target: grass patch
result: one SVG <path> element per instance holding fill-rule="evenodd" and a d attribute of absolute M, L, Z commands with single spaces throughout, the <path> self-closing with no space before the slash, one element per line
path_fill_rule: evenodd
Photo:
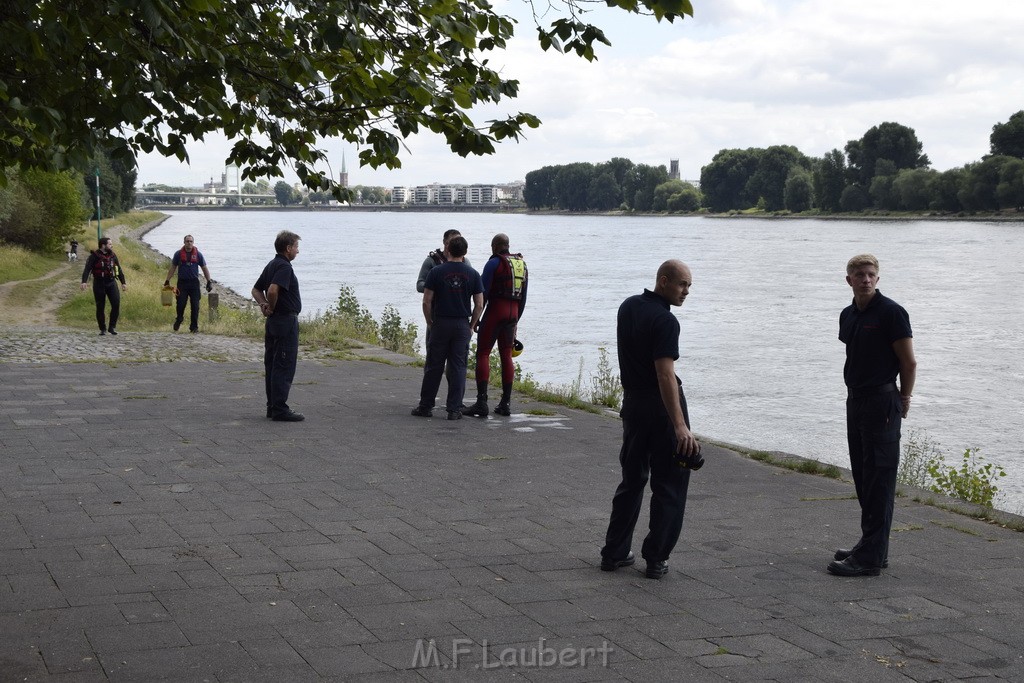
<path fill-rule="evenodd" d="M 944 523 L 932 521 L 933 525 L 967 534 L 968 535 L 976 537 L 981 537 L 983 535 L 971 529 L 950 523 Z"/>
<path fill-rule="evenodd" d="M 35 279 L 17 284 L 12 286 L 5 304 L 10 307 L 29 307 L 38 301 L 44 291 L 51 287 L 60 279 L 59 275 L 49 278 L 39 280 Z"/>
<path fill-rule="evenodd" d="M 14 281 L 34 279 L 46 274 L 66 262 L 65 254 L 53 254 L 33 252 L 25 249 L 19 245 L 0 243 L 0 284 Z"/>
<path fill-rule="evenodd" d="M 537 416 L 555 416 L 559 414 L 554 411 L 543 409 L 534 408 L 525 411 L 524 410 L 525 414 Z"/>

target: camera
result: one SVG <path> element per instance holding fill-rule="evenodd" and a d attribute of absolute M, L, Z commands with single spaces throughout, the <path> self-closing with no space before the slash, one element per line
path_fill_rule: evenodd
<path fill-rule="evenodd" d="M 695 471 L 700 469 L 704 465 L 705 461 L 701 455 L 701 448 L 699 443 L 698 446 L 697 453 L 690 456 L 677 453 L 677 463 L 679 467 Z"/>

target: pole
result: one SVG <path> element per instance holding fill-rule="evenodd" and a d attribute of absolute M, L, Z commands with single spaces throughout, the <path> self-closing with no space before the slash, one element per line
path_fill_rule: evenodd
<path fill-rule="evenodd" d="M 97 220 L 97 244 L 102 239 L 101 218 L 100 189 L 100 171 L 98 165 L 95 169 L 96 187 L 96 198 Z"/>

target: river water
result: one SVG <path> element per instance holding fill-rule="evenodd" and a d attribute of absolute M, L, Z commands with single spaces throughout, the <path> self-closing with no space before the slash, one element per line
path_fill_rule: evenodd
<path fill-rule="evenodd" d="M 213 278 L 246 296 L 272 252 L 276 232 L 288 228 L 303 237 L 295 267 L 301 286 L 305 313 L 331 308 L 344 283 L 377 318 L 386 304 L 394 305 L 404 320 L 424 327 L 415 282 L 422 261 L 448 228 L 458 228 L 470 243 L 469 260 L 480 270 L 487 259 L 492 235 L 504 231 L 527 260 L 530 274 L 529 300 L 518 334 L 526 349 L 518 359 L 523 370 L 542 383 L 569 384 L 581 375 L 586 388 L 596 371 L 600 348 L 606 348 L 615 363 L 615 313 L 622 299 L 653 285 L 658 264 L 671 257 L 690 264 L 694 282 L 684 307 L 673 310 L 681 321 L 679 372 L 686 391 L 694 430 L 700 435 L 753 448 L 782 451 L 846 466 L 843 368 L 844 348 L 837 338 L 839 312 L 853 297 L 844 280 L 846 259 L 857 253 L 872 252 L 882 261 L 879 289 L 905 306 L 910 315 L 919 367 L 912 412 L 904 426 L 937 443 L 951 464 L 970 446 L 1007 470 L 996 506 L 1016 513 L 1024 509 L 1024 457 L 1019 444 L 1024 431 L 1024 373 L 1020 364 L 1024 339 L 1024 223 L 933 221 L 890 222 L 678 217 L 533 216 L 475 213 L 266 212 L 169 212 L 172 217 L 144 238 L 162 253 L 171 255 L 189 232 L 207 259 Z M 411 403 L 419 387 L 409 387 Z"/>

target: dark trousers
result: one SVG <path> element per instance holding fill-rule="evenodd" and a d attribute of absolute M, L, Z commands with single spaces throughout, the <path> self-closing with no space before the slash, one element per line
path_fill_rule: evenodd
<path fill-rule="evenodd" d="M 187 303 L 191 303 L 190 316 L 190 324 L 189 329 L 193 331 L 198 330 L 199 309 L 200 305 L 201 293 L 199 280 L 183 280 L 179 279 L 177 284 L 178 292 L 176 304 L 177 313 L 176 318 L 179 323 L 183 320 L 185 308 Z"/>
<path fill-rule="evenodd" d="M 654 414 L 653 409 L 643 409 L 631 404 L 627 395 L 623 410 L 623 442 L 619 455 L 622 477 L 613 498 L 611 516 L 604 546 L 601 552 L 602 557 L 614 560 L 625 559 L 631 548 L 634 530 L 640 516 L 646 484 L 650 481 L 651 497 L 649 531 L 642 545 L 641 556 L 650 562 L 666 561 L 679 539 L 682 527 L 691 470 L 678 466 L 676 458 L 677 439 L 671 422 L 667 416 Z M 680 397 L 686 422 L 689 426 L 685 399 L 680 389 Z"/>
<path fill-rule="evenodd" d="M 298 346 L 298 323 L 296 315 L 272 315 L 265 320 L 265 377 L 267 405 L 272 417 L 290 412 L 287 402 L 296 369 Z"/>
<path fill-rule="evenodd" d="M 892 523 L 900 452 L 900 438 L 902 403 L 898 392 L 891 392 L 847 400 L 847 431 L 852 473 L 861 510 L 861 538 L 854 547 L 854 557 L 863 565 L 879 567 L 888 556 L 889 535 Z"/>
<path fill-rule="evenodd" d="M 105 317 L 105 309 L 106 299 L 110 301 L 109 329 L 114 329 L 118 323 L 120 304 L 120 291 L 117 280 L 113 278 L 93 278 L 93 291 L 96 303 L 96 319 L 100 330 L 105 332 L 108 328 Z"/>
<path fill-rule="evenodd" d="M 434 321 L 428 336 L 427 355 L 425 364 L 419 406 L 434 408 L 442 376 L 444 375 L 446 361 L 448 366 L 448 389 L 446 401 L 446 411 L 460 411 L 465 391 L 468 348 L 472 332 L 466 318 L 438 317 Z"/>

